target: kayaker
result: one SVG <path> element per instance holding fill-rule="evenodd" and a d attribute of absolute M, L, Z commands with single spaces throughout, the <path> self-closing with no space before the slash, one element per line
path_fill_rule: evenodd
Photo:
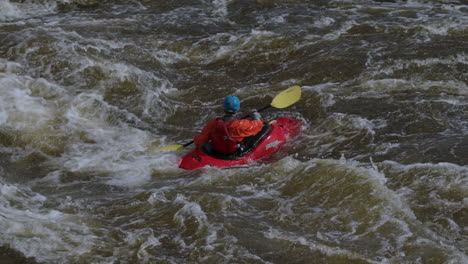
<path fill-rule="evenodd" d="M 246 138 L 255 135 L 262 130 L 263 122 L 259 113 L 255 109 L 250 115 L 251 119 L 237 119 L 237 113 L 240 108 L 240 100 L 235 96 L 230 95 L 225 98 L 223 105 L 225 114 L 221 117 L 211 119 L 204 127 L 201 132 L 194 137 L 194 142 L 196 146 L 200 148 L 205 144 L 210 144 L 213 149 L 220 153 L 229 154 L 236 152 L 242 145 L 242 141 Z"/>

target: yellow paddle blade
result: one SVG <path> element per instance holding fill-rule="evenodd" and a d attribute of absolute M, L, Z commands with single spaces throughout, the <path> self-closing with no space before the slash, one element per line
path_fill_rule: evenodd
<path fill-rule="evenodd" d="M 289 106 L 297 102 L 301 97 L 301 87 L 297 85 L 296 85 L 287 89 L 276 96 L 273 100 L 271 104 L 272 107 L 279 108 L 284 108 Z"/>
<path fill-rule="evenodd" d="M 172 145 L 168 146 L 158 149 L 159 152 L 172 151 L 182 151 L 184 147 L 185 146 L 181 145 L 175 144 L 177 145 Z"/>

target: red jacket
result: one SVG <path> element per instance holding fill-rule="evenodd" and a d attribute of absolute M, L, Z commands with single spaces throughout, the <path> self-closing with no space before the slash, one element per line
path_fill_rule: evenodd
<path fill-rule="evenodd" d="M 227 123 L 227 129 L 229 136 L 239 142 L 243 140 L 246 137 L 252 136 L 260 132 L 263 126 L 263 121 L 258 120 L 240 119 L 238 120 L 234 120 Z M 209 121 L 205 126 L 201 132 L 194 137 L 194 142 L 197 147 L 201 147 L 204 143 L 211 140 L 211 135 L 216 126 L 217 120 L 219 119 L 215 118 Z"/>

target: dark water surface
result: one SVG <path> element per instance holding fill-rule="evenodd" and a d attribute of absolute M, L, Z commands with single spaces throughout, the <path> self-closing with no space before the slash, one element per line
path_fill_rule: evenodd
<path fill-rule="evenodd" d="M 376 1 L 183 0 L 175 1 L 0 0 L 0 247 L 0 257 L 14 263 L 106 263 L 468 263 L 468 1 Z M 289 116 L 303 120 L 303 133 L 274 158 L 276 162 L 223 170 L 211 168 L 190 172 L 176 168 L 182 153 L 159 153 L 159 147 L 190 141 L 210 117 L 220 115 L 222 99 L 231 93 L 241 97 L 243 110 L 263 107 L 279 92 L 293 85 L 303 86 L 303 98 L 292 107 L 280 110 L 271 109 L 262 113 L 266 120 Z"/>

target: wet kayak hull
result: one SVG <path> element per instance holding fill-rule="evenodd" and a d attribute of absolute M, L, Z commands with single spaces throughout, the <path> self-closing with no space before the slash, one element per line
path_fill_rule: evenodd
<path fill-rule="evenodd" d="M 275 152 L 291 138 L 297 135 L 300 131 L 300 121 L 292 118 L 284 117 L 271 123 L 270 131 L 256 146 L 253 150 L 239 158 L 233 159 L 224 159 L 210 155 L 198 148 L 196 148 L 185 154 L 182 158 L 179 164 L 179 168 L 190 170 L 198 169 L 207 166 L 209 166 L 221 168 L 234 166 L 245 165 L 265 157 Z"/>

